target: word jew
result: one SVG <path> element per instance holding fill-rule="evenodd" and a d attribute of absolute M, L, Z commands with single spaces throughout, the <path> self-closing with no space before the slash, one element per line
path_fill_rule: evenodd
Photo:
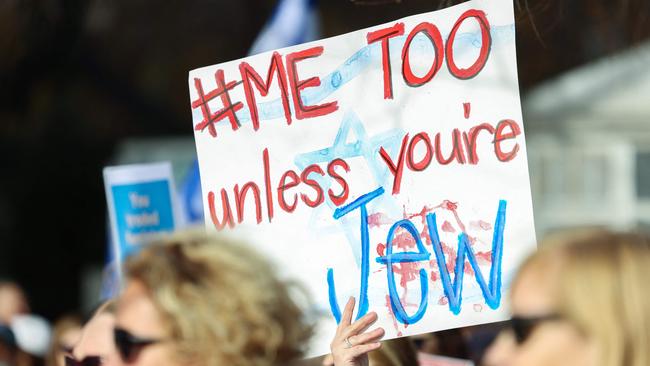
<path fill-rule="evenodd" d="M 500 200 L 498 206 L 494 229 L 492 245 L 492 263 L 487 284 L 479 267 L 466 233 L 459 234 L 454 280 L 452 284 L 451 275 L 445 264 L 445 257 L 437 230 L 436 215 L 432 213 L 427 214 L 426 219 L 429 233 L 441 278 L 444 293 L 448 300 L 449 309 L 455 314 L 460 314 L 462 299 L 462 289 L 465 259 L 469 261 L 486 303 L 491 309 L 499 308 L 501 297 L 501 265 L 503 250 L 503 234 L 505 223 L 506 201 Z M 393 264 L 429 261 L 430 254 L 426 249 L 414 224 L 408 218 L 395 222 L 388 232 L 385 255 L 376 258 L 377 263 L 386 264 L 388 289 L 391 307 L 397 320 L 404 324 L 412 324 L 420 320 L 426 311 L 428 303 L 428 279 L 424 269 L 420 269 L 421 300 L 417 311 L 412 315 L 408 315 L 401 302 L 396 288 Z M 360 197 L 346 206 L 338 208 L 333 215 L 336 220 L 358 209 L 360 210 L 361 226 L 361 268 L 359 305 L 357 320 L 368 312 L 369 242 L 369 236 L 367 204 L 384 193 L 384 188 L 379 188 Z M 393 253 L 392 242 L 397 228 L 402 228 L 412 236 L 416 244 L 417 251 Z M 330 308 L 338 323 L 341 315 L 336 296 L 333 269 L 329 268 L 327 274 Z"/>

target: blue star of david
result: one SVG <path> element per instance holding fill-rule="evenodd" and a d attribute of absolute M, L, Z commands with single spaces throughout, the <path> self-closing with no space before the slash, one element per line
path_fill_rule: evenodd
<path fill-rule="evenodd" d="M 317 163 L 328 163 L 337 158 L 346 159 L 360 157 L 364 159 L 370 171 L 377 186 L 384 186 L 391 182 L 391 177 L 387 167 L 379 158 L 378 152 L 380 147 L 384 147 L 391 155 L 395 155 L 400 146 L 403 131 L 399 129 L 394 129 L 369 137 L 362 122 L 354 112 L 348 110 L 343 118 L 333 144 L 329 147 L 296 155 L 294 162 L 299 169 L 304 170 L 307 166 Z M 351 247 L 357 264 L 359 264 L 361 255 L 358 243 L 358 220 L 345 217 L 337 220 L 338 226 L 319 226 L 319 218 L 327 208 L 323 205 L 313 210 L 310 220 L 310 227 L 317 228 L 330 232 L 337 227 L 342 228 Z M 391 195 L 387 195 L 378 201 L 373 208 L 384 207 L 387 212 L 395 212 L 398 207 Z M 316 174 L 309 177 L 317 181 L 326 192 L 331 185 L 331 177 Z M 325 201 L 330 210 L 326 215 L 331 216 L 336 207 L 326 194 Z M 346 142 L 351 131 L 356 137 L 356 141 Z"/>

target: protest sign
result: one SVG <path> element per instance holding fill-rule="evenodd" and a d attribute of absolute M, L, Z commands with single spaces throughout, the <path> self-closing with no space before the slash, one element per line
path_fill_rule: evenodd
<path fill-rule="evenodd" d="M 535 247 L 535 240 L 524 134 L 517 80 L 513 10 L 511 0 L 471 1 L 439 11 L 414 16 L 355 32 L 190 71 L 189 86 L 207 227 L 242 236 L 278 263 L 285 275 L 298 279 L 309 289 L 319 314 L 324 314 L 318 328 L 322 337 L 316 341 L 311 354 L 326 353 L 343 305 L 349 296 L 357 297 L 357 317 L 375 310 L 388 338 L 506 319 L 507 314 L 502 297 L 521 259 Z"/>
<path fill-rule="evenodd" d="M 117 274 L 121 273 L 121 264 L 125 258 L 161 233 L 170 233 L 179 225 L 179 220 L 175 206 L 174 185 L 171 163 L 154 163 L 152 164 L 124 165 L 104 168 L 103 174 L 111 227 L 112 255 L 113 259 L 117 265 Z"/>

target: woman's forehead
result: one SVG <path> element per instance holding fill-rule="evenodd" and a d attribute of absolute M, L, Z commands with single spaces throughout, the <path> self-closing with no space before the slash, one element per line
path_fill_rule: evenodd
<path fill-rule="evenodd" d="M 153 336 L 159 336 L 164 333 L 164 327 L 162 318 L 156 306 L 150 296 L 150 293 L 144 285 L 138 281 L 129 281 L 125 290 L 118 302 L 116 317 L 117 326 L 142 335 Z"/>
<path fill-rule="evenodd" d="M 511 298 L 512 312 L 517 315 L 528 316 L 544 315 L 556 312 L 557 308 L 557 270 L 554 268 L 549 268 L 545 270 L 544 266 L 529 266 L 521 271 L 518 276 L 511 289 Z"/>

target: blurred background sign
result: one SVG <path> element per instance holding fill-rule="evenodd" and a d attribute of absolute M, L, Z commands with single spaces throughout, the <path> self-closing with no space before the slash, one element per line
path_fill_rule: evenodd
<path fill-rule="evenodd" d="M 110 235 L 112 245 L 110 258 L 118 276 L 121 272 L 121 263 L 145 244 L 153 240 L 161 234 L 170 233 L 182 226 L 176 203 L 176 193 L 172 173 L 171 163 L 158 163 L 104 167 L 104 181 L 106 189 L 106 196 L 111 228 Z"/>

